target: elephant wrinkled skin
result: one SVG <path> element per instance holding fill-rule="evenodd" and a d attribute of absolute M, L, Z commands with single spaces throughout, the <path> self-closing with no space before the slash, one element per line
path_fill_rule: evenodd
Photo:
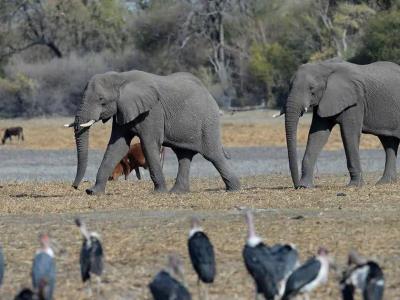
<path fill-rule="evenodd" d="M 358 65 L 346 62 L 341 62 L 325 61 L 327 62 L 305 64 L 300 67 L 292 80 L 290 92 L 285 108 L 285 125 L 290 171 L 295 188 L 313 186 L 313 171 L 318 156 L 326 142 L 334 125 L 339 124 L 350 176 L 350 185 L 359 186 L 363 184 L 362 174 L 359 153 L 359 145 L 361 132 L 378 136 L 386 153 L 386 161 L 383 176 L 377 183 L 390 183 L 396 181 L 396 160 L 400 134 L 400 65 L 388 62 L 378 62 L 367 65 Z M 313 109 L 313 117 L 309 133 L 308 140 L 302 164 L 302 171 L 301 178 L 299 178 L 297 159 L 297 127 L 300 116 L 309 109 Z"/>
<path fill-rule="evenodd" d="M 166 191 L 165 180 L 160 162 L 160 152 L 161 145 L 171 147 L 177 156 L 179 165 L 177 177 L 172 192 L 184 192 L 189 191 L 189 172 L 191 160 L 195 154 L 200 153 L 216 167 L 225 183 L 227 190 L 239 190 L 240 183 L 226 159 L 220 137 L 219 109 L 215 101 L 199 79 L 188 73 L 177 73 L 167 76 L 159 76 L 139 71 L 131 71 L 122 73 L 110 72 L 93 76 L 85 89 L 84 96 L 76 115 L 74 123 L 68 126 L 74 126 L 78 158 L 77 172 L 73 186 L 77 188 L 83 177 L 87 166 L 89 129 L 92 124 L 100 120 L 105 122 L 112 118 L 113 122 L 110 140 L 102 162 L 97 174 L 95 185 L 87 190 L 87 194 L 95 194 L 104 193 L 107 180 L 116 165 L 128 151 L 131 140 L 135 135 L 140 138 L 152 181 L 156 191 Z"/>

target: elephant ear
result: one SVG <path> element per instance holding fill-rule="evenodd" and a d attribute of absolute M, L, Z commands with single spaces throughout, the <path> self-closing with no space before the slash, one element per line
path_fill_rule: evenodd
<path fill-rule="evenodd" d="M 359 96 L 356 85 L 348 76 L 338 73 L 332 73 L 328 78 L 326 88 L 319 103 L 317 112 L 320 117 L 330 117 L 336 115 L 340 113 L 348 107 L 356 105 L 358 100 Z"/>
<path fill-rule="evenodd" d="M 116 120 L 118 124 L 122 125 L 130 122 L 137 118 L 140 115 L 150 110 L 159 100 L 159 94 L 156 85 L 150 82 L 138 81 L 133 82 L 129 82 L 123 85 L 120 89 L 120 93 L 119 98 L 117 102 L 117 109 Z"/>

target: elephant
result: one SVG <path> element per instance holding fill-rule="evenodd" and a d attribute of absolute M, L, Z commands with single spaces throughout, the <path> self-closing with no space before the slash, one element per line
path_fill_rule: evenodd
<path fill-rule="evenodd" d="M 396 182 L 396 161 L 400 135 L 400 66 L 390 62 L 377 62 L 365 65 L 358 65 L 344 61 L 340 62 L 326 61 L 301 65 L 291 80 L 289 94 L 283 111 L 285 115 L 285 126 L 289 164 L 292 180 L 295 188 L 306 188 L 313 187 L 313 175 L 315 163 L 335 124 L 339 124 L 350 176 L 349 186 L 363 186 L 363 180 L 359 152 L 359 146 L 361 133 L 365 133 L 375 135 L 379 138 L 386 153 L 386 160 L 383 175 L 377 183 L 380 184 Z M 300 179 L 297 161 L 297 128 L 299 119 L 304 113 L 312 109 L 313 115 L 306 148 L 302 163 L 302 171 Z"/>
<path fill-rule="evenodd" d="M 112 130 L 108 145 L 101 164 L 98 170 L 95 185 L 85 191 L 92 195 L 104 193 L 107 181 L 115 166 L 129 150 L 130 142 L 134 136 L 138 136 L 141 142 L 145 158 L 148 163 L 150 177 L 153 182 L 155 191 L 166 192 L 166 184 L 160 161 L 160 150 L 162 146 L 170 147 L 176 155 L 178 160 L 178 172 L 174 186 L 170 191 L 175 193 L 186 192 L 190 191 L 189 180 L 190 165 L 194 155 L 198 153 L 213 164 L 220 174 L 228 191 L 239 190 L 240 183 L 228 161 L 221 142 L 219 109 L 217 103 L 199 79 L 190 73 L 180 72 L 165 76 L 161 76 L 141 71 L 136 70 L 125 72 L 110 72 L 94 75 L 89 81 L 84 91 L 83 97 L 76 114 L 74 122 L 66 126 L 74 128 L 78 160 L 76 176 L 72 186 L 77 189 L 87 168 L 89 129 L 94 123 L 100 120 L 104 123 L 112 118 Z"/>

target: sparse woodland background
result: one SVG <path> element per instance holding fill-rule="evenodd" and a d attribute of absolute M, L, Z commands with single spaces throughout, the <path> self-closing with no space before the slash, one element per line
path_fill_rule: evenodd
<path fill-rule="evenodd" d="M 262 105 L 269 107 L 278 107 L 283 104 L 287 95 L 291 76 L 300 64 L 335 57 L 362 64 L 385 59 L 400 64 L 400 0 L 141 0 L 132 1 L 114 0 L 0 0 L 0 117 L 26 117 L 74 114 L 85 84 L 92 75 L 111 70 L 122 71 L 137 69 L 160 74 L 182 71 L 192 72 L 202 80 L 212 93 L 221 107 L 227 109 L 233 106 Z"/>

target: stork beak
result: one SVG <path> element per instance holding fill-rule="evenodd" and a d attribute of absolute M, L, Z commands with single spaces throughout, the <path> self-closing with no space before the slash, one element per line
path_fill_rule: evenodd
<path fill-rule="evenodd" d="M 80 124 L 80 127 L 89 127 L 93 125 L 96 121 L 94 120 L 90 120 L 89 122 L 82 124 Z"/>

